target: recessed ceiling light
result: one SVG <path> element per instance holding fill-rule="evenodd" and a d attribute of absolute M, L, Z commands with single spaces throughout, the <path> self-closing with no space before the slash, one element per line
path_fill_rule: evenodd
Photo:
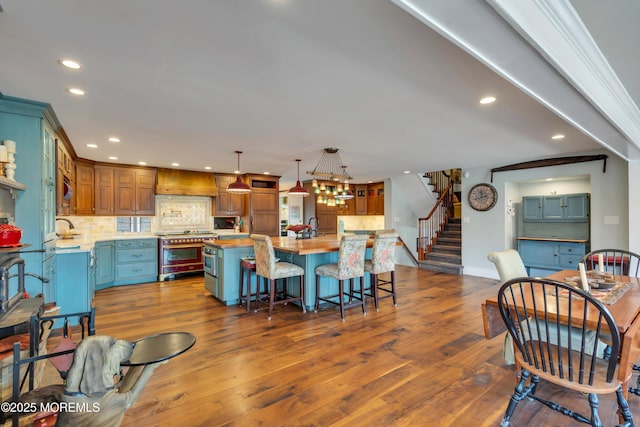
<path fill-rule="evenodd" d="M 551 137 L 551 139 L 556 140 L 560 140 L 565 138 L 565 135 L 561 134 L 556 134 Z"/>
<path fill-rule="evenodd" d="M 85 93 L 82 89 L 76 88 L 70 88 L 66 90 L 72 94 L 76 95 L 81 96 L 85 95 Z"/>
<path fill-rule="evenodd" d="M 117 137 L 109 137 L 108 140 L 110 142 L 118 143 L 122 141 Z"/>
<path fill-rule="evenodd" d="M 489 96 L 482 98 L 480 101 L 481 104 L 488 104 L 492 103 L 496 101 L 496 98 L 492 96 Z"/>
<path fill-rule="evenodd" d="M 405 169 L 404 174 L 408 174 L 412 172 L 408 170 L 406 170 Z"/>
<path fill-rule="evenodd" d="M 85 145 L 88 147 L 91 148 L 98 148 L 98 145 L 96 144 L 90 143 Z"/>
<path fill-rule="evenodd" d="M 138 164 L 139 165 L 143 166 L 147 165 L 147 163 L 143 161 L 139 161 Z"/>
<path fill-rule="evenodd" d="M 262 173 L 265 175 L 270 175 L 270 172 L 266 171 Z"/>
<path fill-rule="evenodd" d="M 82 68 L 81 64 L 73 60 L 67 59 L 62 59 L 64 60 L 59 60 L 59 63 L 63 66 L 70 69 L 77 70 Z"/>
<path fill-rule="evenodd" d="M 554 179 L 552 178 L 546 178 L 546 181 L 551 181 Z"/>
<path fill-rule="evenodd" d="M 109 156 L 108 159 L 111 160 L 116 160 L 119 158 L 115 156 Z"/>
<path fill-rule="evenodd" d="M 205 166 L 204 169 L 206 170 L 210 170 L 213 168 L 209 166 Z"/>
<path fill-rule="evenodd" d="M 174 163 L 171 163 L 171 166 L 178 167 L 179 165 L 180 164 L 176 162 L 172 162 Z"/>

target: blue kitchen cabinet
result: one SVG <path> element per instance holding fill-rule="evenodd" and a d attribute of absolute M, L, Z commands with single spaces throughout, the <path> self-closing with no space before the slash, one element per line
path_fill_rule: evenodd
<path fill-rule="evenodd" d="M 239 289 L 240 258 L 251 256 L 253 253 L 253 246 L 248 247 L 230 248 L 226 247 L 217 250 L 217 278 L 213 278 L 215 283 L 214 287 L 209 286 L 208 290 L 212 291 L 213 295 L 218 299 L 228 305 L 238 303 Z M 252 282 L 253 290 L 255 286 L 255 275 L 251 272 Z"/>
<path fill-rule="evenodd" d="M 586 242 L 582 241 L 571 242 L 569 241 L 545 240 L 534 240 L 520 239 L 518 242 L 518 251 L 530 276 L 545 276 L 554 272 L 562 270 L 577 270 L 579 261 L 586 252 L 588 248 Z"/>
<path fill-rule="evenodd" d="M 26 191 L 18 192 L 15 203 L 15 224 L 23 230 L 21 242 L 32 245 L 32 249 L 42 249 L 43 252 L 22 253 L 26 271 L 47 278 L 50 283 L 44 284 L 36 278 L 28 276 L 25 279 L 26 290 L 32 297 L 43 292 L 46 302 L 50 302 L 56 288 L 55 261 L 55 177 L 56 130 L 61 127 L 50 104 L 10 97 L 0 94 L 0 140 L 12 140 L 16 142 L 15 165 L 15 180 L 26 186 Z"/>
<path fill-rule="evenodd" d="M 563 204 L 564 210 L 563 219 L 571 221 L 586 221 L 589 219 L 590 199 L 589 194 L 568 194 L 564 196 Z"/>
<path fill-rule="evenodd" d="M 584 221 L 588 219 L 589 207 L 589 194 L 567 194 L 559 196 L 546 196 L 543 198 L 542 219 L 547 220 L 580 221 Z"/>
<path fill-rule="evenodd" d="M 57 304 L 60 308 L 60 313 L 64 314 L 82 312 L 90 310 L 94 296 L 95 286 L 95 274 L 93 257 L 90 251 L 74 251 L 66 253 L 58 253 L 56 256 L 57 283 L 56 292 L 56 300 Z M 72 324 L 77 324 L 77 318 L 72 320 Z"/>
<path fill-rule="evenodd" d="M 542 204 L 542 219 L 547 220 L 559 220 L 563 219 L 564 215 L 564 196 L 544 196 Z"/>
<path fill-rule="evenodd" d="M 571 194 L 542 196 L 526 196 L 522 198 L 523 222 L 585 222 L 589 220 L 589 204 L 590 198 L 588 193 Z"/>
<path fill-rule="evenodd" d="M 542 196 L 527 196 L 522 198 L 523 221 L 538 221 L 542 219 Z"/>
<path fill-rule="evenodd" d="M 158 280 L 158 238 L 137 239 L 115 240 L 115 278 L 113 283 L 115 286 L 141 283 L 154 281 Z"/>
<path fill-rule="evenodd" d="M 115 279 L 115 241 L 101 241 L 95 243 L 94 247 L 95 255 L 95 264 L 96 262 L 95 270 L 96 290 L 100 290 L 112 286 Z"/>

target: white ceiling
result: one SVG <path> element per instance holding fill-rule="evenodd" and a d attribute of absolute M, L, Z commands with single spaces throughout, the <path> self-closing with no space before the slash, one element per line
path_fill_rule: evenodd
<path fill-rule="evenodd" d="M 501 1 L 451 0 L 189 0 L 179 4 L 165 0 L 108 1 L 84 0 L 0 0 L 0 92 L 5 95 L 50 102 L 79 156 L 101 162 L 117 155 L 117 162 L 165 167 L 177 161 L 183 169 L 232 172 L 237 168 L 235 150 L 242 150 L 241 171 L 282 174 L 284 186 L 296 177 L 296 158 L 302 159 L 301 172 L 313 169 L 324 147 L 337 147 L 355 183 L 400 175 L 406 170 L 418 173 L 447 168 L 503 164 L 593 150 L 605 145 L 629 160 L 640 158 L 633 128 L 640 99 L 639 29 L 640 2 L 585 0 L 574 1 L 577 10 L 635 102 L 627 122 L 617 123 L 602 108 L 592 106 L 579 85 L 566 83 L 572 77 L 525 41 L 535 36 L 519 33 L 496 11 Z M 84 65 L 81 71 L 65 70 L 56 61 L 71 57 Z M 490 106 L 479 106 L 478 100 L 489 93 L 499 100 Z M 76 86 L 87 91 L 82 99 L 66 93 L 67 88 Z M 549 139 L 555 132 L 567 135 L 561 143 Z M 112 135 L 122 138 L 117 145 L 106 140 Z M 97 150 L 86 147 L 87 142 L 98 144 Z"/>

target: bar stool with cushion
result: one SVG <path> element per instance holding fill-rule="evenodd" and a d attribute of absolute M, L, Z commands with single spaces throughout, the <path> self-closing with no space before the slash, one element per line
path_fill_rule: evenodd
<path fill-rule="evenodd" d="M 260 300 L 259 295 L 260 283 L 261 279 L 269 281 L 268 319 L 271 319 L 273 306 L 279 304 L 287 304 L 291 302 L 299 301 L 303 312 L 307 312 L 304 301 L 304 269 L 297 265 L 290 263 L 277 261 L 275 255 L 272 243 L 269 236 L 257 234 L 251 234 L 250 237 L 253 241 L 256 261 L 256 272 L 258 279 L 256 290 L 256 306 Z M 288 294 L 287 279 L 292 277 L 299 277 L 299 289 L 298 296 Z M 276 300 L 276 280 L 284 279 L 282 298 Z"/>
<path fill-rule="evenodd" d="M 383 291 L 388 294 L 381 298 L 393 297 L 393 306 L 397 306 L 396 290 L 395 283 L 395 251 L 398 234 L 394 231 L 380 231 L 375 234 L 372 252 L 372 256 L 370 260 L 365 260 L 364 271 L 370 273 L 370 279 L 369 292 L 364 294 L 368 296 L 373 297 L 376 310 L 379 310 L 379 296 L 378 291 Z M 378 275 L 389 272 L 390 276 L 389 280 L 381 279 Z"/>
<path fill-rule="evenodd" d="M 249 312 L 250 310 L 252 298 L 252 291 L 251 280 L 252 272 L 255 273 L 256 271 L 256 266 L 255 259 L 240 258 L 239 285 L 239 304 L 242 305 L 242 301 L 246 299 L 246 311 Z M 245 270 L 246 274 L 247 290 L 245 294 L 244 288 L 245 278 Z M 256 287 L 258 286 L 257 281 L 257 275 L 256 278 Z"/>
<path fill-rule="evenodd" d="M 341 317 L 344 322 L 345 318 L 345 308 L 349 308 L 355 306 L 361 306 L 364 315 L 366 311 L 363 292 L 364 282 L 364 264 L 366 245 L 368 239 L 368 235 L 343 235 L 340 242 L 338 258 L 338 263 L 325 264 L 317 266 L 315 270 L 316 278 L 316 291 L 315 310 L 317 313 L 319 306 L 319 302 L 322 301 L 340 306 Z M 320 296 L 320 277 L 323 276 L 333 278 L 338 280 L 338 290 L 336 294 Z M 360 278 L 360 289 L 354 289 L 354 278 Z M 345 294 L 344 283 L 345 280 L 349 280 L 349 291 Z M 350 298 L 345 304 L 345 297 Z M 337 302 L 334 298 L 338 298 Z"/>

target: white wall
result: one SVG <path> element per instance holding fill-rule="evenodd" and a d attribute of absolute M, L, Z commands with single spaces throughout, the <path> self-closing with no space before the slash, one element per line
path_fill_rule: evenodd
<path fill-rule="evenodd" d="M 634 219 L 629 222 L 629 250 L 640 254 L 640 222 L 636 220 L 640 218 L 640 198 L 633 196 L 629 191 L 629 218 Z M 628 166 L 628 188 L 635 192 L 636 186 L 640 181 L 640 161 L 636 161 L 634 162 L 630 162 Z"/>
<path fill-rule="evenodd" d="M 515 216 L 511 217 L 507 210 L 508 200 L 519 204 L 523 195 L 548 194 L 552 191 L 563 193 L 591 192 L 591 249 L 609 247 L 625 249 L 629 247 L 629 191 L 630 185 L 627 163 L 609 152 L 603 150 L 589 153 L 576 153 L 575 155 L 607 154 L 606 173 L 603 173 L 603 161 L 586 162 L 573 164 L 495 173 L 493 183 L 499 194 L 498 202 L 494 208 L 487 212 L 478 212 L 469 207 L 467 197 L 468 190 L 477 183 L 490 182 L 490 169 L 504 164 L 463 170 L 462 195 L 462 261 L 464 268 L 464 274 L 494 278 L 498 278 L 495 268 L 486 258 L 487 252 L 515 247 L 515 222 L 520 212 L 515 212 Z M 543 182 L 547 178 L 567 178 L 572 176 L 574 180 Z M 605 216 L 609 219 L 618 218 L 619 224 L 605 224 Z M 535 183 L 524 183 L 533 180 L 539 181 Z M 640 205 L 636 210 L 640 213 Z M 468 172 L 468 178 L 463 177 Z M 640 176 L 640 171 L 635 172 Z"/>
<path fill-rule="evenodd" d="M 417 257 L 416 245 L 417 233 L 417 219 L 427 215 L 437 199 L 418 174 L 407 174 L 385 180 L 385 229 L 395 229 L 406 244 L 415 257 Z M 403 251 L 396 251 L 396 263 L 402 265 L 415 266 L 411 258 Z"/>

